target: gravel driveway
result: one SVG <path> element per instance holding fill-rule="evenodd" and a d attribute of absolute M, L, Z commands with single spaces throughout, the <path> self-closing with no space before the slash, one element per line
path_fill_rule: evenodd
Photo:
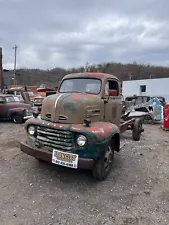
<path fill-rule="evenodd" d="M 54 165 L 40 162 L 33 158 L 21 152 L 19 148 L 19 142 L 24 140 L 24 136 L 23 125 L 17 125 L 1 121 L 0 126 L 0 223 L 2 225 L 54 225 L 62 224 L 81 225 L 94 224 L 121 225 L 128 225 L 132 224 L 137 225 L 169 225 L 169 133 L 162 130 L 159 125 L 144 125 L 145 131 L 140 142 L 136 142 L 132 141 L 130 132 L 126 133 L 122 140 L 125 145 L 121 151 L 115 155 L 114 163 L 114 167 L 109 177 L 104 182 L 96 182 L 89 172 L 58 167 Z"/>

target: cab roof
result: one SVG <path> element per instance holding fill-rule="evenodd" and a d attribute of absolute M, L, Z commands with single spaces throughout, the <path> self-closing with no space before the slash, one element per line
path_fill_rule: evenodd
<path fill-rule="evenodd" d="M 81 78 L 79 77 L 86 78 L 98 78 L 103 80 L 108 78 L 112 78 L 118 81 L 118 78 L 115 76 L 111 74 L 102 73 L 96 72 L 84 72 L 79 73 L 75 73 L 69 74 L 63 77 L 65 78 L 62 79 L 73 78 Z"/>

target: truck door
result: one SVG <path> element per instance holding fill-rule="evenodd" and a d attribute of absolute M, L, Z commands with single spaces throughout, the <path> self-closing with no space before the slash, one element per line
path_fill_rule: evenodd
<path fill-rule="evenodd" d="M 108 79 L 105 84 L 105 121 L 114 123 L 115 124 L 118 126 L 120 125 L 122 110 L 122 101 L 120 91 L 120 87 L 118 81 L 113 79 Z"/>
<path fill-rule="evenodd" d="M 0 96 L 0 118 L 5 118 L 5 113 L 6 115 L 5 111 L 6 113 L 6 106 L 5 99 L 4 98 Z"/>

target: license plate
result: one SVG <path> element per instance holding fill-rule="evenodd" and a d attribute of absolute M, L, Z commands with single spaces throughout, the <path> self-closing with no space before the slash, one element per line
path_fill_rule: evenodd
<path fill-rule="evenodd" d="M 63 166 L 67 167 L 74 168 L 76 169 L 78 166 L 78 155 L 76 154 L 69 153 L 63 152 L 55 149 L 53 150 L 52 159 L 52 163 Z"/>

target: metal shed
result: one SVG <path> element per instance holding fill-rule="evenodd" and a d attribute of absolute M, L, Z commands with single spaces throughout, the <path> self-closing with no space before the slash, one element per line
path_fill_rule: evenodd
<path fill-rule="evenodd" d="M 122 86 L 122 93 L 124 97 L 135 95 L 140 95 L 145 96 L 147 95 L 151 97 L 156 96 L 165 98 L 166 102 L 169 102 L 169 78 L 159 78 L 157 79 L 153 79 L 135 80 L 123 81 Z"/>

